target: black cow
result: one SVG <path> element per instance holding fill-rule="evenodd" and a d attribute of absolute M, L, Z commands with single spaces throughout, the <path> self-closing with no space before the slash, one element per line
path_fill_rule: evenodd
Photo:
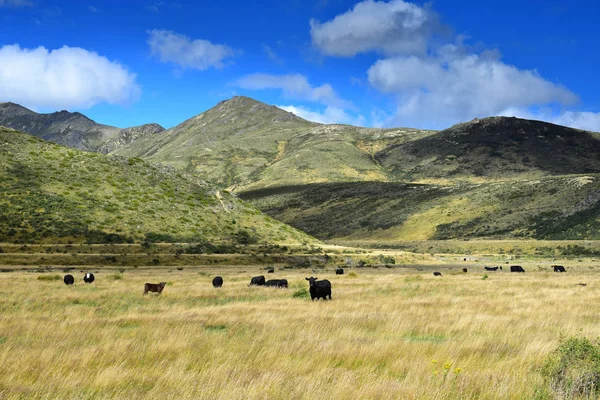
<path fill-rule="evenodd" d="M 84 282 L 89 284 L 93 282 L 94 282 L 95 278 L 93 273 L 86 273 L 83 278 Z"/>
<path fill-rule="evenodd" d="M 331 294 L 331 285 L 330 281 L 326 280 L 317 281 L 318 277 L 312 277 L 308 278 L 304 278 L 309 282 L 309 291 L 311 296 L 311 300 L 323 298 L 321 299 L 325 300 L 328 296 L 330 301 L 332 299 Z"/>
<path fill-rule="evenodd" d="M 337 268 L 335 271 L 336 275 L 343 275 L 344 273 L 344 269 L 342 268 Z"/>
<path fill-rule="evenodd" d="M 521 267 L 523 266 L 511 266 L 510 268 L 510 272 L 520 272 L 524 273 L 526 271 Z"/>
<path fill-rule="evenodd" d="M 264 285 L 269 287 L 288 288 L 288 281 L 285 279 L 272 279 L 274 280 L 270 280 L 266 281 Z"/>
<path fill-rule="evenodd" d="M 148 293 L 149 292 L 155 292 L 159 294 L 161 294 L 166 284 L 166 282 L 160 282 L 159 284 L 145 283 L 144 290 L 144 295 Z"/>
<path fill-rule="evenodd" d="M 217 288 L 222 287 L 223 283 L 223 278 L 220 276 L 216 276 L 212 281 L 212 283 L 213 287 Z"/>
<path fill-rule="evenodd" d="M 276 271 L 274 269 L 270 269 L 266 272 L 269 273 L 273 273 Z"/>
<path fill-rule="evenodd" d="M 432 275 L 437 276 L 442 276 L 442 273 L 440 272 L 436 272 L 438 271 L 432 273 L 434 274 Z"/>
<path fill-rule="evenodd" d="M 251 281 L 249 285 L 250 286 L 256 285 L 257 286 L 264 286 L 265 284 L 265 277 L 261 275 L 262 276 L 258 276 L 251 278 Z"/>
<path fill-rule="evenodd" d="M 70 285 L 74 284 L 74 277 L 72 275 L 68 274 L 66 275 L 65 275 L 63 280 L 66 285 Z"/>
<path fill-rule="evenodd" d="M 463 273 L 467 273 L 468 272 L 467 268 L 463 268 L 462 271 Z"/>
<path fill-rule="evenodd" d="M 552 267 L 555 273 L 556 272 L 566 272 L 566 270 L 564 266 L 557 265 L 553 265 Z"/>
<path fill-rule="evenodd" d="M 484 267 L 484 270 L 489 271 L 496 271 L 500 268 L 498 267 L 486 267 L 488 266 Z"/>

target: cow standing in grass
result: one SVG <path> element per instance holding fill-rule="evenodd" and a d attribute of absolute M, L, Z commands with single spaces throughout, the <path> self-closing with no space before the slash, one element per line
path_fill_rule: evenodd
<path fill-rule="evenodd" d="M 250 282 L 249 286 L 264 286 L 265 284 L 265 277 L 261 275 L 262 276 L 258 276 L 251 278 L 251 282 Z"/>
<path fill-rule="evenodd" d="M 166 284 L 166 282 L 161 282 L 158 284 L 146 283 L 144 287 L 144 295 L 148 293 L 149 292 L 155 292 L 159 294 L 161 294 Z"/>
<path fill-rule="evenodd" d="M 328 296 L 330 301 L 332 299 L 331 294 L 331 285 L 330 281 L 326 280 L 317 281 L 318 277 L 312 277 L 308 278 L 304 278 L 309 282 L 309 291 L 311 296 L 311 300 L 323 298 L 321 299 L 325 300 Z"/>
<path fill-rule="evenodd" d="M 220 276 L 218 276 L 214 278 L 212 282 L 213 287 L 217 288 L 222 287 L 223 283 L 223 278 Z"/>
<path fill-rule="evenodd" d="M 94 274 L 92 273 L 86 273 L 83 278 L 84 282 L 90 284 L 94 282 L 95 278 Z"/>
<path fill-rule="evenodd" d="M 553 265 L 552 267 L 555 273 L 556 272 L 566 272 L 566 270 L 564 266 L 557 265 Z"/>
<path fill-rule="evenodd" d="M 284 288 L 288 288 L 288 281 L 285 279 L 272 279 L 274 280 L 270 280 L 266 281 L 264 286 L 273 287 Z"/>
<path fill-rule="evenodd" d="M 510 272 L 518 272 L 523 273 L 526 271 L 521 267 L 523 266 L 511 266 L 510 268 Z"/>
<path fill-rule="evenodd" d="M 440 272 L 433 272 L 434 277 L 435 276 L 437 276 L 441 277 L 442 275 L 442 273 Z"/>
<path fill-rule="evenodd" d="M 65 275 L 63 280 L 66 285 L 73 285 L 74 283 L 74 279 L 73 275 L 68 274 L 66 275 Z"/>
<path fill-rule="evenodd" d="M 337 276 L 338 275 L 343 275 L 344 273 L 344 269 L 342 268 L 337 268 L 335 272 Z"/>

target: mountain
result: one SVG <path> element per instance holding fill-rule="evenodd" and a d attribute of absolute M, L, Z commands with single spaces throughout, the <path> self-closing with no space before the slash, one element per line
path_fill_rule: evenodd
<path fill-rule="evenodd" d="M 155 165 L 136 158 L 128 159 L 77 150 L 54 144 L 15 130 L 0 127 L 0 242 L 118 242 L 139 241 L 149 238 L 169 242 L 198 241 L 244 243 L 249 241 L 297 243 L 315 241 L 307 235 L 270 218 L 243 201 L 203 180 L 167 166 Z"/>
<path fill-rule="evenodd" d="M 323 182 L 369 181 L 387 181 L 391 179 L 374 156 L 381 149 L 431 135 L 433 131 L 410 129 L 372 129 L 341 125 L 326 125 L 309 122 L 283 110 L 246 97 L 239 96 L 220 103 L 213 108 L 180 124 L 158 135 L 145 137 L 116 150 L 114 154 L 130 157 L 140 157 L 204 176 L 221 186 L 239 190 L 266 187 Z"/>
<path fill-rule="evenodd" d="M 377 153 L 375 157 L 396 181 L 416 181 L 438 179 L 482 181 L 486 180 L 531 179 L 547 176 L 600 173 L 600 134 L 573 129 L 544 122 L 507 117 L 492 117 L 459 124 L 432 135 L 403 144 L 390 146 Z"/>
<path fill-rule="evenodd" d="M 52 142 L 81 150 L 107 152 L 141 137 L 162 132 L 164 128 L 157 124 L 152 124 L 123 129 L 111 126 L 99 124 L 80 113 L 76 112 L 72 113 L 65 110 L 48 114 L 39 114 L 19 105 L 12 103 L 0 103 L 0 125 L 22 131 Z"/>

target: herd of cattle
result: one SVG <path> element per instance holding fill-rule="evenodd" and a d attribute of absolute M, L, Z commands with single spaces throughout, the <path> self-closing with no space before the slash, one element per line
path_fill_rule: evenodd
<path fill-rule="evenodd" d="M 525 271 L 522 266 L 514 265 L 516 266 L 510 266 L 510 272 L 524 273 Z M 561 272 L 559 273 L 566 272 L 566 271 L 565 267 L 560 265 L 552 265 L 551 268 L 552 266 L 554 272 Z M 498 271 L 498 270 L 502 271 L 502 266 L 494 266 L 496 267 L 485 266 L 484 269 L 486 271 Z M 432 274 L 435 276 L 442 276 L 442 273 L 437 271 Z M 466 273 L 468 272 L 467 268 L 463 268 L 461 272 Z"/>
<path fill-rule="evenodd" d="M 325 301 L 328 297 L 331 301 L 331 284 L 329 280 L 322 280 L 318 281 L 316 277 L 305 278 L 309 283 L 309 292 L 312 300 L 321 298 Z M 288 281 L 285 279 L 275 279 L 267 280 L 262 275 L 251 278 L 249 286 L 261 286 L 281 288 L 288 288 Z M 167 282 L 160 282 L 159 284 L 145 283 L 143 295 L 145 295 L 150 292 L 161 294 Z M 218 288 L 223 287 L 224 279 L 220 276 L 216 276 L 212 281 L 213 287 Z M 95 276 L 91 273 L 86 273 L 83 279 L 85 283 L 91 284 L 95 280 Z M 67 274 L 63 280 L 66 285 L 73 285 L 75 281 L 73 275 Z M 337 275 L 344 275 L 344 268 L 339 268 L 335 270 Z M 269 269 L 267 273 L 274 273 L 274 269 Z"/>
<path fill-rule="evenodd" d="M 312 300 L 318 299 L 331 300 L 331 282 L 328 280 L 319 280 L 315 277 L 305 278 L 309 283 L 309 291 Z M 288 288 L 288 283 L 287 279 L 274 279 L 266 280 L 264 275 L 252 277 L 248 286 L 261 286 L 281 288 Z M 150 292 L 161 294 L 167 282 L 160 282 L 159 284 L 145 283 L 144 288 L 144 295 Z M 219 288 L 223 286 L 224 281 L 221 276 L 216 276 L 212 281 L 213 288 Z M 86 273 L 83 278 L 84 282 L 89 284 L 95 281 L 95 276 L 91 273 Z M 65 285 L 71 285 L 75 282 L 73 275 L 67 274 L 63 278 Z M 510 266 L 510 272 L 517 272 L 524 273 L 525 271 L 520 265 Z M 554 272 L 566 272 L 565 267 L 560 265 L 554 265 L 552 267 Z M 502 266 L 491 267 L 485 266 L 484 271 L 502 271 Z M 335 272 L 338 275 L 344 275 L 344 268 L 337 268 Z M 442 276 L 441 272 L 436 271 L 432 273 L 435 276 Z M 274 273 L 275 269 L 269 269 L 267 273 Z M 468 273 L 467 268 L 463 268 L 461 272 Z"/>

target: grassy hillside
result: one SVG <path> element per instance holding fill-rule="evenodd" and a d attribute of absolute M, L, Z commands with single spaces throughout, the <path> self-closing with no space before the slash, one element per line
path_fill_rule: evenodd
<path fill-rule="evenodd" d="M 147 238 L 159 241 L 198 241 L 243 243 L 257 241 L 298 243 L 312 240 L 302 233 L 268 217 L 225 191 L 221 191 L 197 178 L 168 167 L 153 165 L 139 159 L 116 158 L 94 153 L 83 152 L 53 144 L 14 130 L 0 128 L 0 242 L 61 242 L 70 241 L 113 242 L 138 241 Z"/>
<path fill-rule="evenodd" d="M 376 158 L 395 180 L 412 181 L 439 179 L 476 181 L 491 180 L 529 179 L 552 175 L 600 173 L 600 134 L 573 129 L 544 122 L 502 117 L 492 117 L 460 124 L 430 136 L 399 145 L 394 145 L 384 149 L 376 154 Z"/>
<path fill-rule="evenodd" d="M 426 136 L 432 131 L 405 129 L 370 129 L 339 125 L 323 125 L 309 122 L 276 107 L 267 105 L 246 97 L 234 97 L 195 117 L 159 135 L 146 137 L 115 151 L 115 154 L 130 157 L 138 157 L 172 166 L 205 177 L 221 186 L 234 189 L 328 182 L 361 181 L 375 180 L 380 181 L 390 180 L 373 155 L 387 146 Z"/>
<path fill-rule="evenodd" d="M 541 179 L 478 184 L 440 185 L 375 182 L 305 185 L 263 189 L 241 193 L 241 197 L 251 201 L 269 215 L 321 239 L 343 239 L 384 241 L 472 238 L 600 239 L 600 174 L 551 177 Z"/>

